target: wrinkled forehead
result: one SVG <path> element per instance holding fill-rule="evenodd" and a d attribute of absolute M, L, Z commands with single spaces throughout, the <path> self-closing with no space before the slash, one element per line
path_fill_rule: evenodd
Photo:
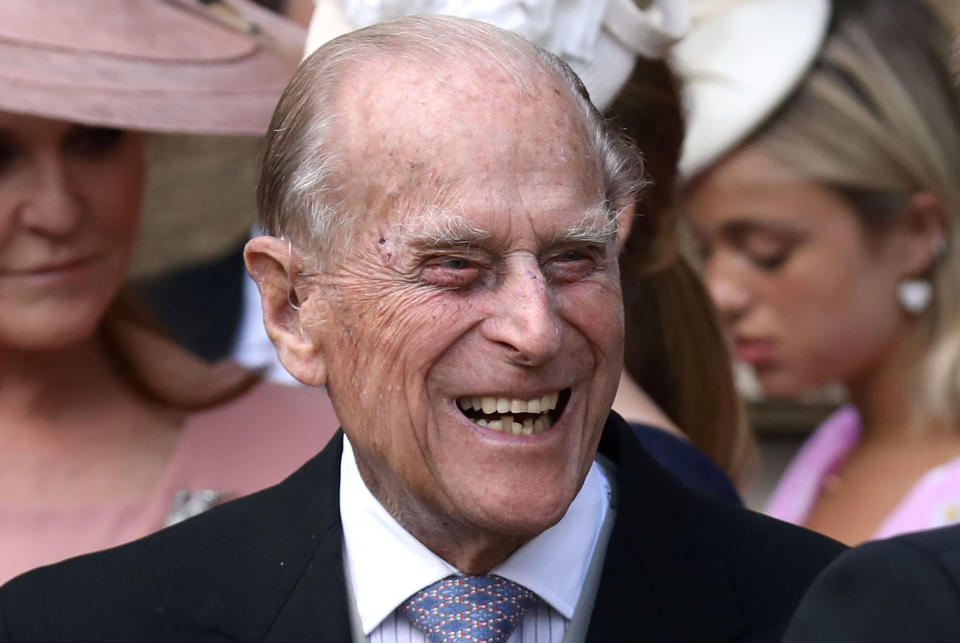
<path fill-rule="evenodd" d="M 342 177 L 349 198 L 357 200 L 369 212 L 383 211 L 383 206 L 401 197 L 414 198 L 418 195 L 430 203 L 459 185 L 491 176 L 507 174 L 564 177 L 564 189 L 593 195 L 604 193 L 600 167 L 592 151 L 585 119 L 568 90 L 550 72 L 532 64 L 523 69 L 523 78 L 495 62 L 471 60 L 431 65 L 400 60 L 362 64 L 351 73 L 352 81 L 338 93 L 338 113 L 342 115 L 334 134 L 348 174 Z"/>

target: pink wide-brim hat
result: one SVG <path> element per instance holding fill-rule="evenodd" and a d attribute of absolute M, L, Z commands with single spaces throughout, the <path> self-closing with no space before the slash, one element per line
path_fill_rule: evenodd
<path fill-rule="evenodd" d="M 278 97 L 295 70 L 305 34 L 299 27 L 246 0 L 1 0 L 0 5 L 0 110 L 92 125 L 166 133 L 254 135 L 264 134 Z"/>

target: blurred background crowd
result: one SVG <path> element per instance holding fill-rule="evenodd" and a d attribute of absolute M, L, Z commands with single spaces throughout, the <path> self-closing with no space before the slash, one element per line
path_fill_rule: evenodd
<path fill-rule="evenodd" d="M 0 583 L 32 567 L 130 540 L 281 479 L 319 450 L 338 426 L 324 391 L 303 388 L 279 365 L 263 326 L 256 285 L 244 272 L 242 248 L 256 228 L 256 154 L 275 102 L 303 55 L 341 33 L 396 16 L 432 12 L 490 21 L 553 50 L 581 76 L 596 106 L 634 141 L 644 156 L 647 181 L 620 258 L 627 330 L 624 370 L 615 406 L 662 465 L 690 486 L 853 544 L 960 521 L 960 70 L 958 6 L 951 0 L 567 0 L 460 2 L 437 0 L 153 0 L 132 13 L 124 0 L 4 0 L 0 10 Z M 270 422 L 279 408 L 288 422 Z"/>

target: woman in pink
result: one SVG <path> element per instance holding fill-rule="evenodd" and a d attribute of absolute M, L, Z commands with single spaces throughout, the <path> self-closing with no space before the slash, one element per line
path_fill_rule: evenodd
<path fill-rule="evenodd" d="M 802 449 L 775 492 L 768 510 L 774 515 L 812 528 L 849 543 L 937 526 L 960 519 L 960 251 L 960 94 L 949 70 L 950 31 L 925 0 L 872 1 L 778 0 L 770 2 L 724 4 L 676 54 L 692 82 L 693 113 L 683 166 L 689 176 L 683 204 L 704 250 L 706 281 L 731 336 L 737 357 L 751 366 L 767 395 L 790 398 L 838 380 L 846 386 L 852 404 L 827 421 Z"/>
<path fill-rule="evenodd" d="M 55 0 L 5 0 L 0 6 L 0 583 L 29 568 L 137 538 L 224 501 L 278 482 L 321 448 L 337 426 L 330 404 L 323 391 L 272 386 L 231 363 L 209 365 L 187 354 L 154 328 L 122 289 L 136 232 L 147 165 L 148 133 L 260 135 L 295 62 L 275 50 L 284 24 L 245 2 L 213 3 L 107 0 L 66 3 Z"/>

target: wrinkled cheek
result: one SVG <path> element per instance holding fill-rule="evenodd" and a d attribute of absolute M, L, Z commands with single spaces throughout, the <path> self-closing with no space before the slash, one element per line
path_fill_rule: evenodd
<path fill-rule="evenodd" d="M 444 342 L 441 335 L 444 329 L 443 310 L 422 299 L 385 296 L 380 298 L 355 301 L 348 309 L 342 309 L 336 317 L 341 326 L 337 333 L 336 354 L 349 357 L 338 364 L 338 368 L 351 375 L 350 385 L 367 406 L 377 412 L 389 411 L 399 416 L 420 415 L 426 374 Z"/>
<path fill-rule="evenodd" d="M 568 297 L 563 299 L 561 305 L 561 313 L 587 340 L 600 358 L 618 362 L 622 360 L 624 333 L 624 317 L 621 293 L 618 287 L 611 286 L 585 297 Z"/>

